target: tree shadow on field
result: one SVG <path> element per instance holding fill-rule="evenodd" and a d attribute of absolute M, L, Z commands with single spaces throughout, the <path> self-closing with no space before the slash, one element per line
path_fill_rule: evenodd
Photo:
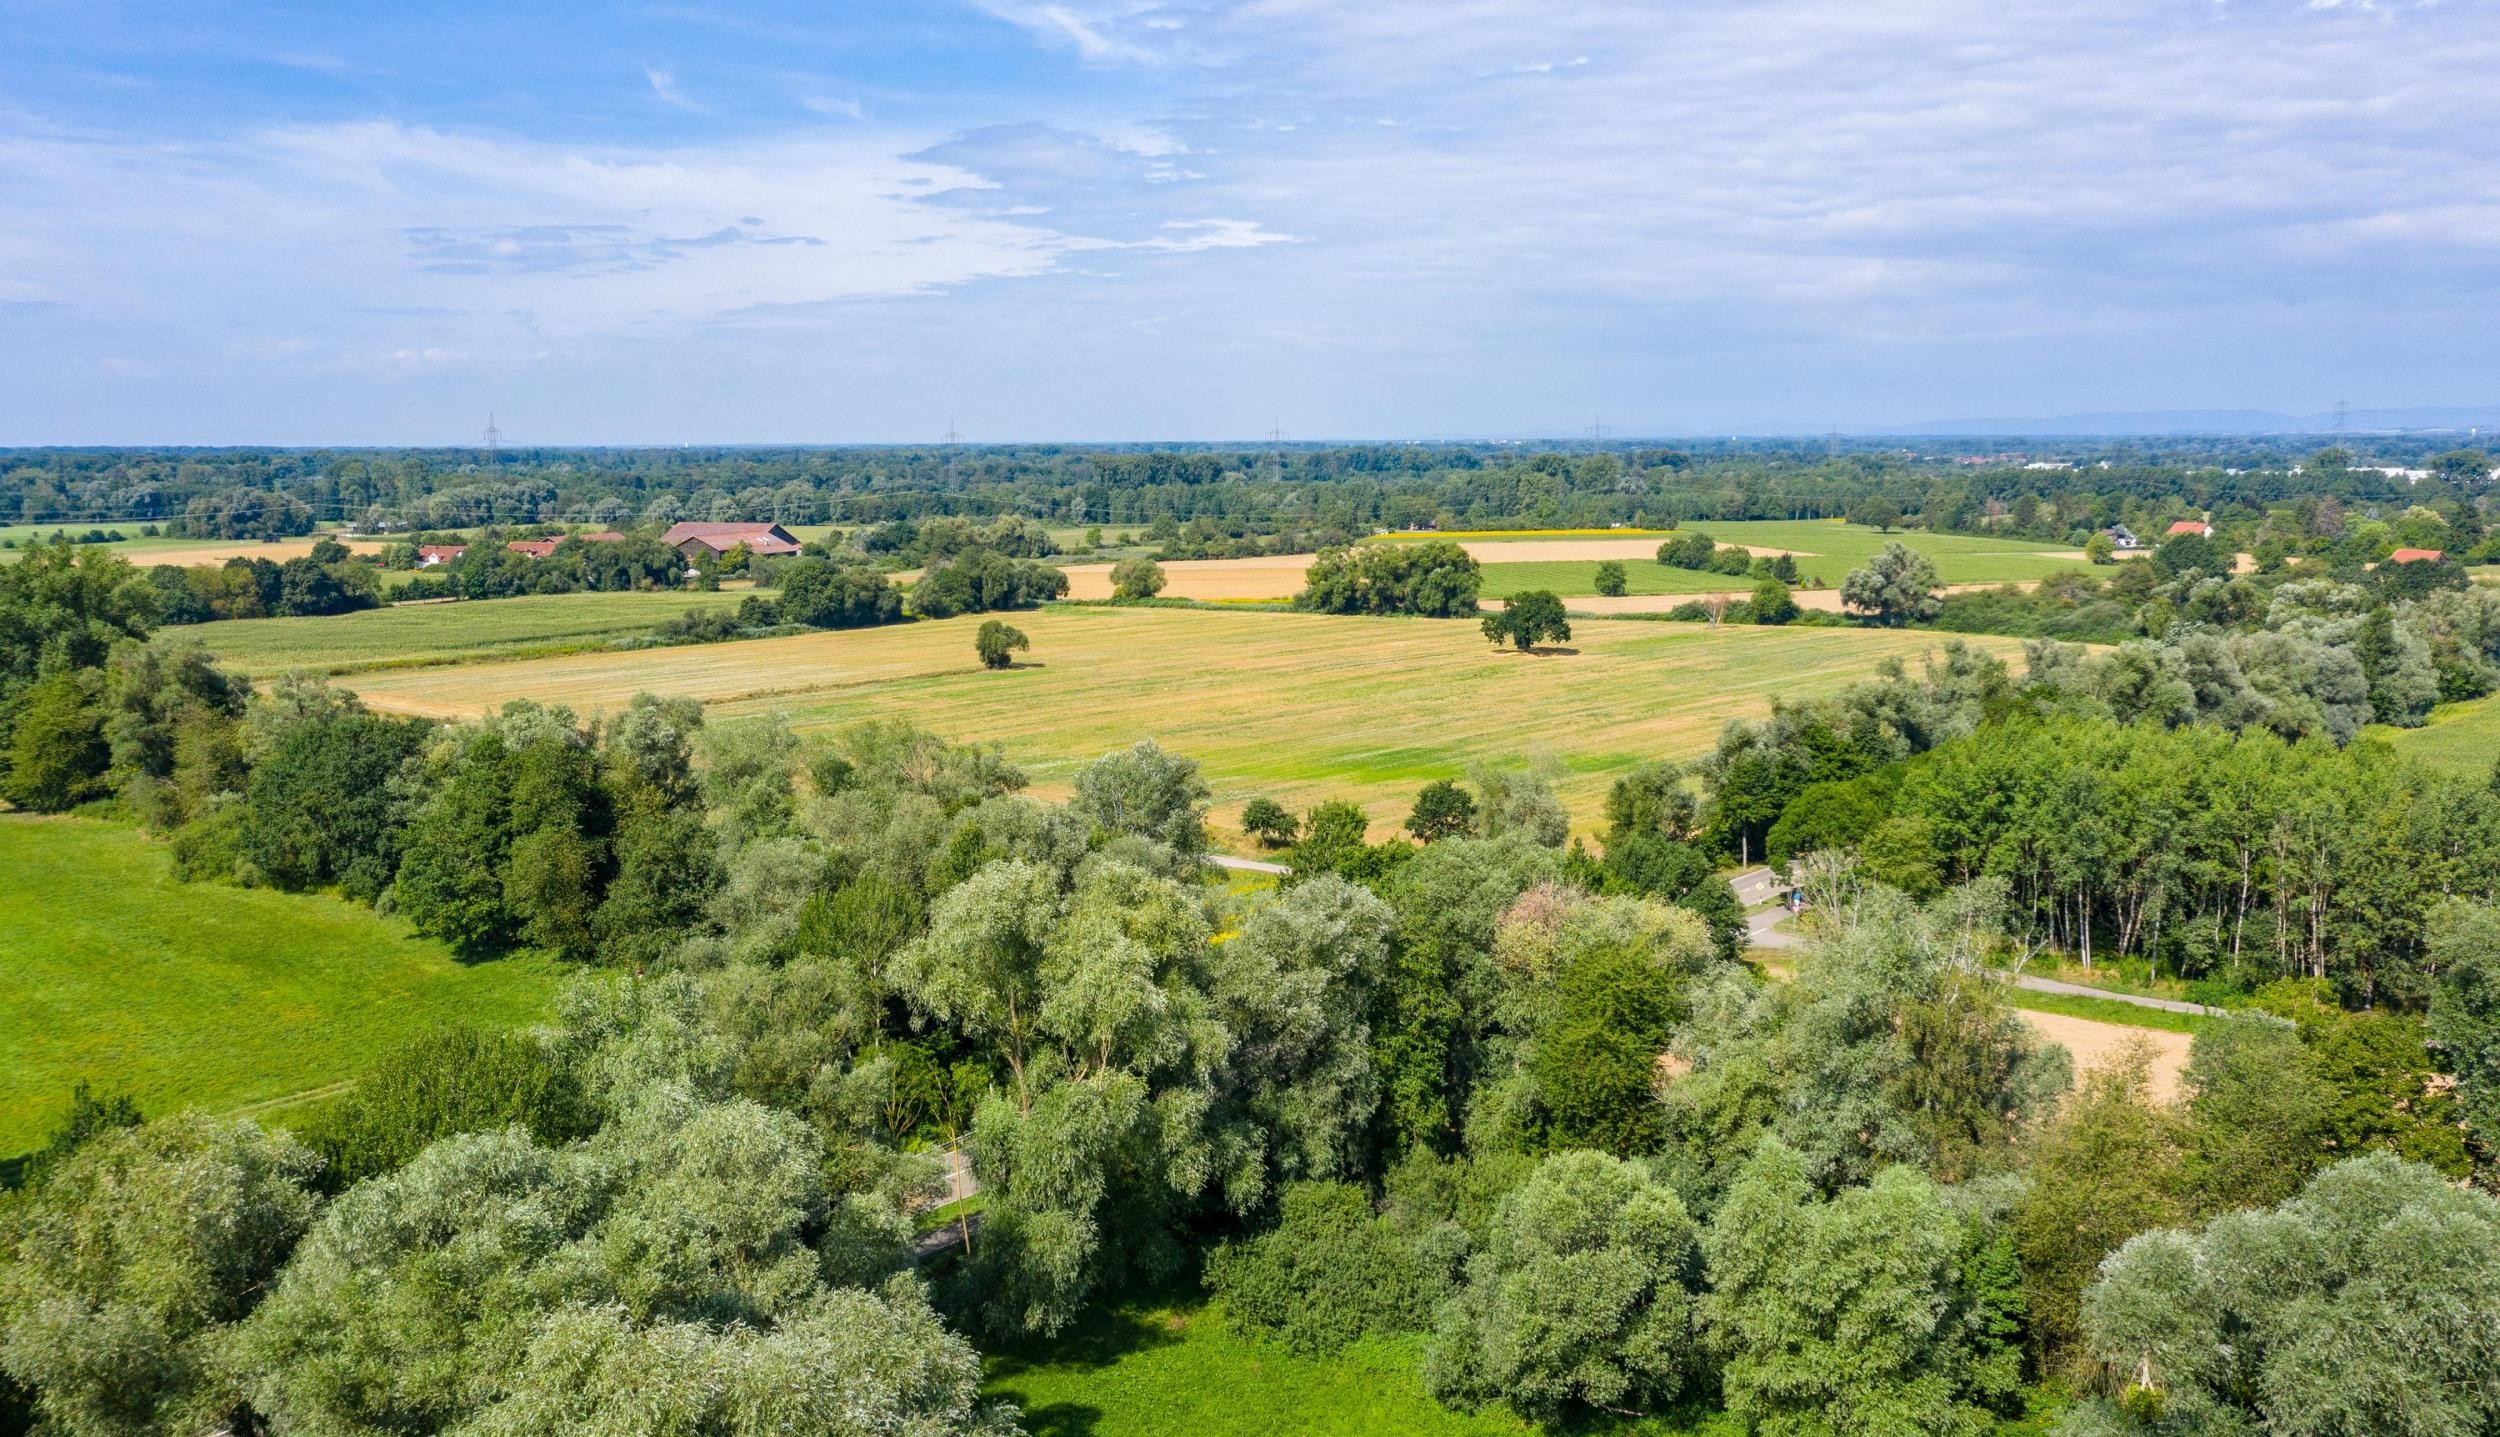
<path fill-rule="evenodd" d="M 989 1377 L 1006 1382 L 1034 1369 L 1104 1368 L 1135 1354 L 1180 1342 L 1184 1321 L 1167 1312 L 1143 1307 L 1123 1307 L 1114 1309 L 1094 1308 L 1053 1337 L 1024 1339 L 1003 1347 L 990 1358 Z"/>
<path fill-rule="evenodd" d="M 1524 650 L 1512 650 L 1514 652 L 1536 657 L 1576 656 L 1581 652 L 1575 647 L 1538 645 Z"/>
<path fill-rule="evenodd" d="M 1021 1408 L 1021 1426 L 1032 1437 L 1090 1437 L 1097 1431 L 1103 1414 L 1101 1409 L 1086 1404 L 1061 1402 L 1042 1406 Z"/>

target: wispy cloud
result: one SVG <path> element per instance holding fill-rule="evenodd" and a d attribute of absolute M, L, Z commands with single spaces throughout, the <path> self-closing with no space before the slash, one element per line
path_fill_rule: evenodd
<path fill-rule="evenodd" d="M 690 99 L 680 87 L 672 71 L 665 68 L 645 65 L 644 71 L 652 93 L 665 104 L 681 109 L 699 113 L 704 111 L 704 107 Z"/>
<path fill-rule="evenodd" d="M 800 97 L 801 107 L 817 114 L 854 120 L 865 120 L 865 109 L 861 101 L 855 98 L 844 98 L 822 95 L 809 95 Z"/>

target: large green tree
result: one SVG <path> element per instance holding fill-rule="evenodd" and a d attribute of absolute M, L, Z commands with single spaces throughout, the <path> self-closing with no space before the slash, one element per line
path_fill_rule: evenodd
<path fill-rule="evenodd" d="M 85 1143 L 10 1213 L 6 1264 L 0 1266 L 0 1367 L 30 1390 L 47 1429 L 76 1437 L 142 1437 L 235 1424 L 239 1397 L 221 1353 L 232 1325 L 250 1313 L 318 1208 L 312 1187 L 321 1159 L 288 1135 L 265 1133 L 254 1123 L 185 1114 L 147 1125 L 102 1132 Z"/>
<path fill-rule="evenodd" d="M 1897 541 L 1888 543 L 1866 565 L 1847 574 L 1840 589 L 1844 606 L 1873 624 L 1892 627 L 1934 619 L 1941 610 L 1938 578 L 1932 562 L 1923 554 Z"/>
<path fill-rule="evenodd" d="M 1485 1248 L 1469 1261 L 1463 1288 L 1444 1308 L 1427 1358 L 1426 1381 L 1443 1400 L 1474 1406 L 1500 1400 L 1531 1416 L 1548 1419 L 1588 1411 L 1630 1414 L 1656 1410 L 1677 1398 L 1697 1366 L 1694 1289 L 1699 1278 L 1698 1230 L 1674 1192 L 1634 1164 L 1592 1152 L 1568 1152 L 1545 1160 L 1525 1185 L 1501 1201 Z"/>
<path fill-rule="evenodd" d="M 2083 1304 L 2087 1344 L 2121 1400 L 2095 1400 L 2069 1418 L 2063 1430 L 2074 1434 L 2264 1432 L 2303 1437 L 2366 1433 L 2432 1437 L 2500 1429 L 2500 1243 L 2500 1201 L 2452 1185 L 2430 1168 L 2375 1154 L 2338 1163 L 2275 1207 L 2226 1213 L 2197 1231 L 2156 1231 L 2132 1239 L 2106 1262 Z"/>

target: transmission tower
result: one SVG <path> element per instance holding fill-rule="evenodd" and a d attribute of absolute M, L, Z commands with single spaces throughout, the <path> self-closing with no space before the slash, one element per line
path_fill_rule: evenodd
<path fill-rule="evenodd" d="M 496 425 L 494 413 L 490 410 L 489 422 L 484 431 L 484 436 L 488 452 L 490 469 L 499 467 L 499 444 L 502 433 Z"/>
<path fill-rule="evenodd" d="M 1594 442 L 1601 442 L 1608 436 L 1611 430 L 1601 419 L 1590 424 L 1585 432 L 1590 440 Z"/>
<path fill-rule="evenodd" d="M 960 445 L 962 438 L 955 425 L 954 419 L 950 416 L 948 429 L 941 437 L 943 443 L 951 447 Z"/>
<path fill-rule="evenodd" d="M 2335 432 L 2338 444 L 2341 444 L 2346 434 L 2349 410 L 2348 402 L 2339 398 L 2335 405 Z"/>

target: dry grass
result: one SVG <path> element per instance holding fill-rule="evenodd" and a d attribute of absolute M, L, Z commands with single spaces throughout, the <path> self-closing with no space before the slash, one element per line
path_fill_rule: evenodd
<path fill-rule="evenodd" d="M 1709 749 L 1725 719 L 1766 713 L 1773 698 L 1822 694 L 1869 675 L 1880 659 L 1937 647 L 1937 636 L 1852 629 L 1724 629 L 1645 622 L 1582 621 L 1569 651 L 1527 656 L 1488 648 L 1472 623 L 1201 610 L 1060 608 L 1009 617 L 1032 637 L 1031 664 L 1000 673 L 980 670 L 971 647 L 978 618 L 667 650 L 593 654 L 370 674 L 347 681 L 378 708 L 447 717 L 483 714 L 518 696 L 568 704 L 582 712 L 618 709 L 637 691 L 698 697 L 722 716 L 780 712 L 805 732 L 871 716 L 908 716 L 952 739 L 999 739 L 1047 792 L 1059 792 L 1074 765 L 1149 735 L 1203 763 L 1223 817 L 1261 793 L 1297 809 L 1340 796 L 1363 803 L 1378 822 L 1398 820 L 1423 782 L 1460 775 L 1468 763 L 1547 750 L 1567 766 L 1560 791 L 1583 827 L 1592 826 L 1611 777 L 1643 759 L 1691 757 Z M 1980 646 L 2010 653 L 2019 641 L 1979 639 Z"/>

